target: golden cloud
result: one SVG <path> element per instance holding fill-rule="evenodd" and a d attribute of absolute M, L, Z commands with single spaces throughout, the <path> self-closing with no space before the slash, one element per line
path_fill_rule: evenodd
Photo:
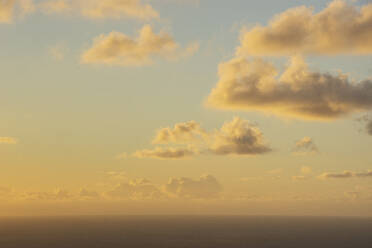
<path fill-rule="evenodd" d="M 278 78 L 278 70 L 270 63 L 258 58 L 252 60 L 248 60 L 244 58 L 235 58 L 228 62 L 222 63 L 219 67 L 219 75 L 220 79 L 216 87 L 212 91 L 207 100 L 206 105 L 214 108 L 253 111 L 259 111 L 272 114 L 281 115 L 303 119 L 313 119 L 330 120 L 342 117 L 355 112 L 368 110 L 372 108 L 372 80 L 366 80 L 359 83 L 355 83 L 350 81 L 347 76 L 342 74 L 334 75 L 326 73 L 311 72 L 301 57 L 293 57 L 290 64 Z"/>
<path fill-rule="evenodd" d="M 193 155 L 202 154 L 228 155 L 232 154 L 239 155 L 252 155 L 263 154 L 271 151 L 271 148 L 267 145 L 259 128 L 253 125 L 248 121 L 236 117 L 230 122 L 226 122 L 221 129 L 208 132 L 201 128 L 200 124 L 194 121 L 176 124 L 173 128 L 168 127 L 159 130 L 153 142 L 155 144 L 165 144 L 174 143 L 184 145 L 176 148 L 167 148 L 157 147 L 152 150 L 142 150 L 135 152 L 134 156 L 138 158 L 176 159 L 181 159 L 193 156 Z"/>
<path fill-rule="evenodd" d="M 169 128 L 169 127 L 161 129 L 157 132 L 156 136 L 153 141 L 153 144 L 164 144 L 173 143 L 180 144 L 187 143 L 195 139 L 199 136 L 205 134 L 205 131 L 199 126 L 201 125 L 194 121 L 188 121 L 190 122 L 176 124 L 173 128 Z"/>
<path fill-rule="evenodd" d="M 22 16 L 29 13 L 34 11 L 35 7 L 32 0 L 0 0 L 0 23 L 11 23 L 15 15 L 20 16 Z"/>
<path fill-rule="evenodd" d="M 136 39 L 131 38 L 124 34 L 119 32 L 112 32 L 107 35 L 101 35 L 95 39 L 91 48 L 84 52 L 81 58 L 81 62 L 87 64 L 100 64 L 126 66 L 140 66 L 152 64 L 155 58 L 172 59 L 190 55 L 198 49 L 198 44 L 192 44 L 184 50 L 180 50 L 179 46 L 170 35 L 163 31 L 157 34 L 154 33 L 150 25 L 146 25 L 139 31 L 139 35 Z"/>
<path fill-rule="evenodd" d="M 308 137 L 304 137 L 296 142 L 295 145 L 294 150 L 293 148 L 294 153 L 304 154 L 311 153 L 318 153 L 319 151 L 317 147 L 312 138 Z"/>
<path fill-rule="evenodd" d="M 135 157 L 140 158 L 146 158 L 165 159 L 182 159 L 195 155 L 197 152 L 195 150 L 188 148 L 166 148 L 156 147 L 155 149 L 151 150 L 144 150 L 136 151 L 134 154 Z"/>
<path fill-rule="evenodd" d="M 17 139 L 10 137 L 0 137 L 0 144 L 16 144 L 18 143 Z"/>
<path fill-rule="evenodd" d="M 261 133 L 260 129 L 252 125 L 249 121 L 243 120 L 239 117 L 235 117 L 232 121 L 224 124 L 221 129 L 215 132 L 212 136 L 212 141 L 208 149 L 215 154 L 220 155 L 236 154 L 237 155 L 248 155 L 263 154 L 271 151 L 271 148 L 265 143 L 262 132 Z"/>
<path fill-rule="evenodd" d="M 72 13 L 81 15 L 88 18 L 95 19 L 102 19 L 109 18 L 113 19 L 132 18 L 146 20 L 158 18 L 159 14 L 153 9 L 151 5 L 146 4 L 142 4 L 140 0 L 71 0 L 54 0 L 41 3 L 40 8 L 48 13 Z"/>
<path fill-rule="evenodd" d="M 342 0 L 335 0 L 319 13 L 313 14 L 313 8 L 304 6 L 290 9 L 274 17 L 267 26 L 257 26 L 249 30 L 243 31 L 241 37 L 241 44 L 237 51 L 238 55 L 292 55 L 300 53 L 303 54 L 372 54 L 372 3 L 358 8 Z"/>
<path fill-rule="evenodd" d="M 372 177 L 372 172 L 370 169 L 369 171 L 363 172 L 358 173 L 350 171 L 345 171 L 341 173 L 330 173 L 328 172 L 324 173 L 317 178 L 324 179 L 338 179 L 357 178 L 361 178 Z"/>
<path fill-rule="evenodd" d="M 169 193 L 176 196 L 184 198 L 197 198 L 195 199 L 204 198 L 217 198 L 222 191 L 222 186 L 219 182 L 214 176 L 210 175 L 202 175 L 199 179 L 195 180 L 191 178 L 182 177 L 180 178 L 170 178 L 168 183 L 165 186 L 165 190 Z"/>

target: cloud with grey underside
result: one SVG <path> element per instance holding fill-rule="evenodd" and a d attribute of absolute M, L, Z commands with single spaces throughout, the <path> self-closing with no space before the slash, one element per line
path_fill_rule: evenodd
<path fill-rule="evenodd" d="M 271 63 L 259 58 L 250 59 L 239 57 L 219 65 L 219 81 L 217 85 L 211 92 L 206 101 L 207 106 L 219 109 L 241 110 L 248 111 L 256 111 L 283 116 L 307 120 L 332 120 L 344 117 L 353 113 L 372 109 L 372 80 L 366 80 L 359 82 L 355 82 L 342 73 L 335 75 L 328 73 L 313 72 L 308 67 L 303 58 L 299 56 L 291 57 L 290 62 L 280 75 L 275 66 Z"/>
<path fill-rule="evenodd" d="M 237 50 L 238 55 L 272 56 L 281 55 L 306 54 L 334 55 L 335 54 L 372 54 L 372 4 L 370 3 L 360 7 L 355 6 L 343 0 L 334 0 L 324 9 L 315 14 L 313 7 L 302 6 L 289 9 L 275 16 L 266 26 L 258 25 L 249 29 L 243 29 L 240 39 L 240 45 Z"/>
<path fill-rule="evenodd" d="M 369 170 L 365 172 L 358 172 L 346 171 L 339 173 L 334 173 L 326 172 L 320 175 L 318 178 L 323 179 L 341 179 L 360 178 L 367 178 L 371 177 L 372 179 L 372 170 Z"/>
<path fill-rule="evenodd" d="M 363 132 L 364 130 L 367 134 L 372 136 L 372 119 L 370 115 L 364 115 L 360 117 L 355 120 L 360 123 L 364 126 L 363 128 Z"/>
<path fill-rule="evenodd" d="M 211 131 L 207 131 L 201 128 L 200 124 L 194 121 L 179 123 L 172 127 L 163 128 L 158 130 L 152 142 L 156 147 L 152 149 L 137 150 L 132 156 L 139 158 L 172 159 L 182 159 L 201 154 L 202 155 L 208 154 L 217 155 L 258 155 L 268 153 L 272 150 L 264 138 L 263 134 L 259 128 L 248 121 L 237 117 L 231 121 L 226 123 L 219 129 Z M 174 145 L 174 147 L 169 147 L 169 145 Z"/>

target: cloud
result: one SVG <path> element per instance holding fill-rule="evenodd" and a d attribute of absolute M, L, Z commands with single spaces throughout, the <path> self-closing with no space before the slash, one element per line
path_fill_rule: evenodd
<path fill-rule="evenodd" d="M 96 191 L 88 190 L 84 188 L 81 188 L 78 194 L 80 198 L 87 199 L 98 198 L 99 196 L 99 195 Z"/>
<path fill-rule="evenodd" d="M 6 187 L 0 186 L 0 197 L 7 196 L 9 196 L 12 192 L 13 191 L 12 188 L 8 187 Z"/>
<path fill-rule="evenodd" d="M 372 135 L 372 120 L 369 120 L 369 121 L 366 126 L 367 133 L 370 135 Z"/>
<path fill-rule="evenodd" d="M 189 178 L 184 177 L 178 178 L 171 178 L 165 186 L 165 190 L 169 193 L 182 198 L 194 198 L 198 199 L 209 198 L 217 198 L 222 191 L 222 186 L 216 178 L 211 175 L 205 175 L 200 177 L 200 178 L 196 180 Z"/>
<path fill-rule="evenodd" d="M 56 44 L 56 45 L 49 47 L 48 52 L 50 56 L 54 59 L 58 61 L 60 61 L 64 59 L 67 48 L 62 44 Z"/>
<path fill-rule="evenodd" d="M 356 120 L 366 126 L 364 127 L 365 131 L 368 135 L 372 135 L 372 120 L 371 116 L 367 115 L 365 115 L 361 117 Z"/>
<path fill-rule="evenodd" d="M 170 127 L 160 129 L 157 133 L 152 143 L 155 144 L 163 144 L 174 143 L 179 144 L 188 143 L 194 140 L 198 137 L 196 136 L 205 135 L 205 131 L 199 126 L 201 125 L 194 121 L 188 121 L 190 122 L 180 123 L 176 124 L 173 128 L 168 128 Z"/>
<path fill-rule="evenodd" d="M 134 39 L 120 32 L 112 32 L 107 35 L 102 34 L 96 38 L 93 43 L 93 46 L 83 53 L 81 58 L 81 62 L 87 64 L 98 64 L 122 66 L 141 66 L 153 64 L 154 59 L 160 58 L 165 59 L 175 59 L 183 56 L 184 55 L 190 55 L 190 51 L 194 51 L 195 51 L 194 44 L 191 45 L 191 50 L 190 47 L 183 51 L 170 35 L 163 31 L 155 34 L 151 26 L 146 24 L 139 32 L 139 36 Z"/>
<path fill-rule="evenodd" d="M 10 137 L 0 137 L 0 144 L 16 144 L 18 143 L 17 139 Z"/>
<path fill-rule="evenodd" d="M 308 179 L 308 177 L 304 176 L 293 176 L 292 179 L 294 181 L 303 181 Z"/>
<path fill-rule="evenodd" d="M 194 121 L 176 124 L 173 128 L 163 128 L 158 131 L 152 143 L 155 144 L 164 144 L 175 143 L 183 146 L 175 148 L 169 148 L 157 147 L 152 150 L 142 150 L 135 152 L 134 156 L 138 158 L 178 159 L 189 157 L 199 154 L 230 155 L 255 155 L 267 153 L 272 150 L 265 141 L 262 133 L 258 127 L 253 125 L 248 121 L 236 117 L 230 122 L 226 122 L 221 129 L 208 132 L 201 128 L 200 124 Z"/>
<path fill-rule="evenodd" d="M 358 200 L 356 199 L 360 198 L 361 192 L 355 191 L 347 191 L 349 192 L 345 192 L 344 194 L 346 197 L 351 199 L 352 200 Z"/>
<path fill-rule="evenodd" d="M 135 198 L 140 199 L 151 198 L 158 198 L 162 196 L 162 194 L 158 187 L 154 185 L 150 180 L 144 179 L 140 179 L 132 180 L 128 183 L 121 183 L 116 186 L 110 191 L 106 192 L 106 195 L 115 198 Z"/>
<path fill-rule="evenodd" d="M 268 171 L 268 174 L 281 174 L 283 171 L 283 169 L 281 168 L 277 169 L 276 169 Z"/>
<path fill-rule="evenodd" d="M 11 21 L 13 17 L 14 6 L 16 2 L 15 0 L 5 0 L 0 1 L 0 23 L 7 23 L 11 22 Z"/>
<path fill-rule="evenodd" d="M 191 156 L 196 154 L 197 152 L 194 150 L 190 148 L 166 148 L 156 147 L 155 149 L 151 150 L 144 150 L 136 151 L 134 154 L 135 157 L 140 158 L 146 158 L 165 159 L 183 159 Z"/>
<path fill-rule="evenodd" d="M 370 170 L 366 172 L 364 172 L 358 173 L 350 171 L 345 171 L 341 173 L 332 173 L 326 172 L 319 176 L 320 179 L 340 179 L 357 178 L 361 178 L 372 177 L 372 171 Z"/>
<path fill-rule="evenodd" d="M 305 137 L 300 140 L 297 141 L 293 150 L 295 154 L 301 154 L 318 153 L 319 150 L 312 139 L 313 138 L 307 137 Z"/>
<path fill-rule="evenodd" d="M 275 67 L 270 63 L 258 58 L 256 58 L 250 61 L 244 58 L 236 58 L 219 66 L 219 75 L 220 79 L 216 87 L 212 91 L 207 100 L 206 105 L 212 107 L 222 109 L 227 109 L 251 111 L 259 111 L 272 114 L 292 117 L 300 119 L 323 120 L 331 120 L 343 117 L 354 112 L 363 111 L 372 109 L 372 81 L 366 80 L 359 83 L 351 82 L 344 74 L 334 75 L 326 73 L 311 72 L 301 57 L 293 57 L 290 63 L 282 74 L 278 78 L 278 73 Z"/>
<path fill-rule="evenodd" d="M 221 155 L 235 154 L 238 155 L 248 155 L 263 154 L 271 151 L 271 149 L 264 141 L 262 132 L 256 127 L 252 125 L 249 121 L 243 120 L 239 117 L 235 117 L 232 121 L 224 124 L 221 129 L 215 132 L 212 136 L 212 142 L 208 149 L 214 154 Z"/>
<path fill-rule="evenodd" d="M 10 23 L 12 22 L 15 15 L 18 16 L 23 16 L 34 11 L 35 7 L 32 0 L 0 0 L 0 23 Z"/>
<path fill-rule="evenodd" d="M 40 7 L 44 12 L 52 14 L 56 13 L 77 14 L 87 18 L 94 19 L 117 19 L 130 18 L 144 20 L 148 20 L 158 18 L 159 14 L 153 9 L 151 5 L 147 4 L 142 4 L 140 0 L 70 0 L 54 0 L 50 1 L 46 1 L 40 4 Z"/>
<path fill-rule="evenodd" d="M 109 177 L 109 179 L 113 180 L 117 180 L 122 181 L 126 179 L 127 179 L 127 173 L 124 171 L 107 171 L 109 172 L 105 172 L 105 175 Z"/>
<path fill-rule="evenodd" d="M 312 172 L 312 168 L 308 166 L 303 166 L 301 169 L 301 173 L 305 175 L 311 174 Z"/>
<path fill-rule="evenodd" d="M 67 191 L 62 189 L 57 189 L 52 192 L 27 192 L 21 197 L 27 200 L 40 200 L 44 201 L 63 200 L 67 200 L 72 198 L 74 196 Z"/>
<path fill-rule="evenodd" d="M 237 51 L 238 55 L 267 55 L 271 56 L 276 55 L 311 54 L 372 54 L 372 4 L 365 5 L 360 8 L 354 6 L 342 0 L 334 0 L 322 11 L 314 14 L 312 7 L 303 6 L 290 9 L 274 17 L 267 26 L 262 26 L 258 25 L 251 29 L 243 31 L 241 37 L 241 44 Z"/>

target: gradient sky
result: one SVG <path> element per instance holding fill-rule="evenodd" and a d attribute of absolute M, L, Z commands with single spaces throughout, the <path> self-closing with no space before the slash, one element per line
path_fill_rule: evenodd
<path fill-rule="evenodd" d="M 372 7 L 368 1 L 315 1 L 177 0 L 130 1 L 136 6 L 127 6 L 119 0 L 107 1 L 108 5 L 103 7 L 91 0 L 75 5 L 68 1 L 52 1 L 0 0 L 0 111 L 1 115 L 0 128 L 0 215 L 9 215 L 107 213 L 184 213 L 353 215 L 372 215 L 372 126 L 369 114 L 372 107 L 372 45 Z M 351 104 L 340 116 L 325 115 L 323 119 L 303 118 L 303 112 L 295 117 L 273 111 L 286 100 L 277 100 L 263 110 L 258 106 L 253 107 L 247 103 L 219 102 L 221 107 L 207 105 L 208 98 L 220 79 L 218 67 L 237 57 L 249 60 L 263 60 L 273 63 L 280 73 L 286 70 L 290 56 L 302 56 L 311 71 L 337 77 L 340 72 L 348 76 L 351 87 L 365 82 L 364 94 L 356 92 L 349 104 L 341 99 L 351 92 L 342 93 L 337 106 Z M 268 28 L 273 17 L 292 8 L 305 5 L 313 8 L 314 15 L 328 8 L 330 4 L 343 4 L 359 14 L 363 6 L 367 17 L 362 30 L 335 30 L 337 38 L 347 40 L 332 53 L 328 53 L 330 47 L 313 48 L 307 44 L 292 47 L 288 54 L 280 54 L 290 41 L 282 39 L 283 45 L 251 44 L 246 54 L 237 54 L 237 48 L 246 44 L 239 39 L 259 25 Z M 198 141 L 189 140 L 183 144 L 156 145 L 151 143 L 159 130 L 190 121 L 198 123 L 203 130 Z M 163 39 L 151 47 L 117 48 L 110 43 L 100 44 L 98 40 L 123 35 L 133 41 L 144 26 L 153 31 L 148 40 L 164 35 Z M 157 159 L 143 152 L 157 147 L 198 151 L 193 156 Z M 245 130 L 232 129 L 230 133 L 221 133 L 220 127 L 239 119 Z M 262 149 L 257 149 L 251 130 L 258 131 L 263 137 Z M 311 37 L 317 32 L 315 24 L 309 36 L 316 42 L 327 38 L 327 33 L 318 32 L 320 37 Z M 146 3 L 159 17 L 131 11 L 143 11 Z M 71 4 L 66 8 L 46 6 L 46 2 Z M 269 39 L 279 42 L 288 25 L 279 31 L 278 37 Z M 250 54 L 249 51 L 259 51 L 258 45 L 264 47 L 262 54 Z M 168 40 L 169 47 L 157 47 L 163 41 Z M 125 63 L 115 61 L 121 52 Z M 152 63 L 140 60 L 141 55 L 150 58 Z M 234 141 L 229 135 L 244 135 Z M 222 153 L 217 149 L 223 146 L 229 151 Z M 94 46 L 105 50 L 99 55 Z M 355 41 L 348 37 L 355 32 Z"/>

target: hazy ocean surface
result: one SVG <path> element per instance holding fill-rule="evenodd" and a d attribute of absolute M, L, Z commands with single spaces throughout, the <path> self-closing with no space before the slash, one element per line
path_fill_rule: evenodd
<path fill-rule="evenodd" d="M 197 248 L 201 247 L 218 248 L 262 248 L 266 247 L 301 248 L 372 248 L 372 218 L 339 218 L 317 217 L 248 217 L 236 216 L 232 217 L 168 216 L 131 216 L 123 217 L 111 216 L 109 217 L 49 217 L 27 218 L 23 217 L 11 218 L 0 218 L 0 248 L 7 248 L 139 248 L 182 248 Z"/>

